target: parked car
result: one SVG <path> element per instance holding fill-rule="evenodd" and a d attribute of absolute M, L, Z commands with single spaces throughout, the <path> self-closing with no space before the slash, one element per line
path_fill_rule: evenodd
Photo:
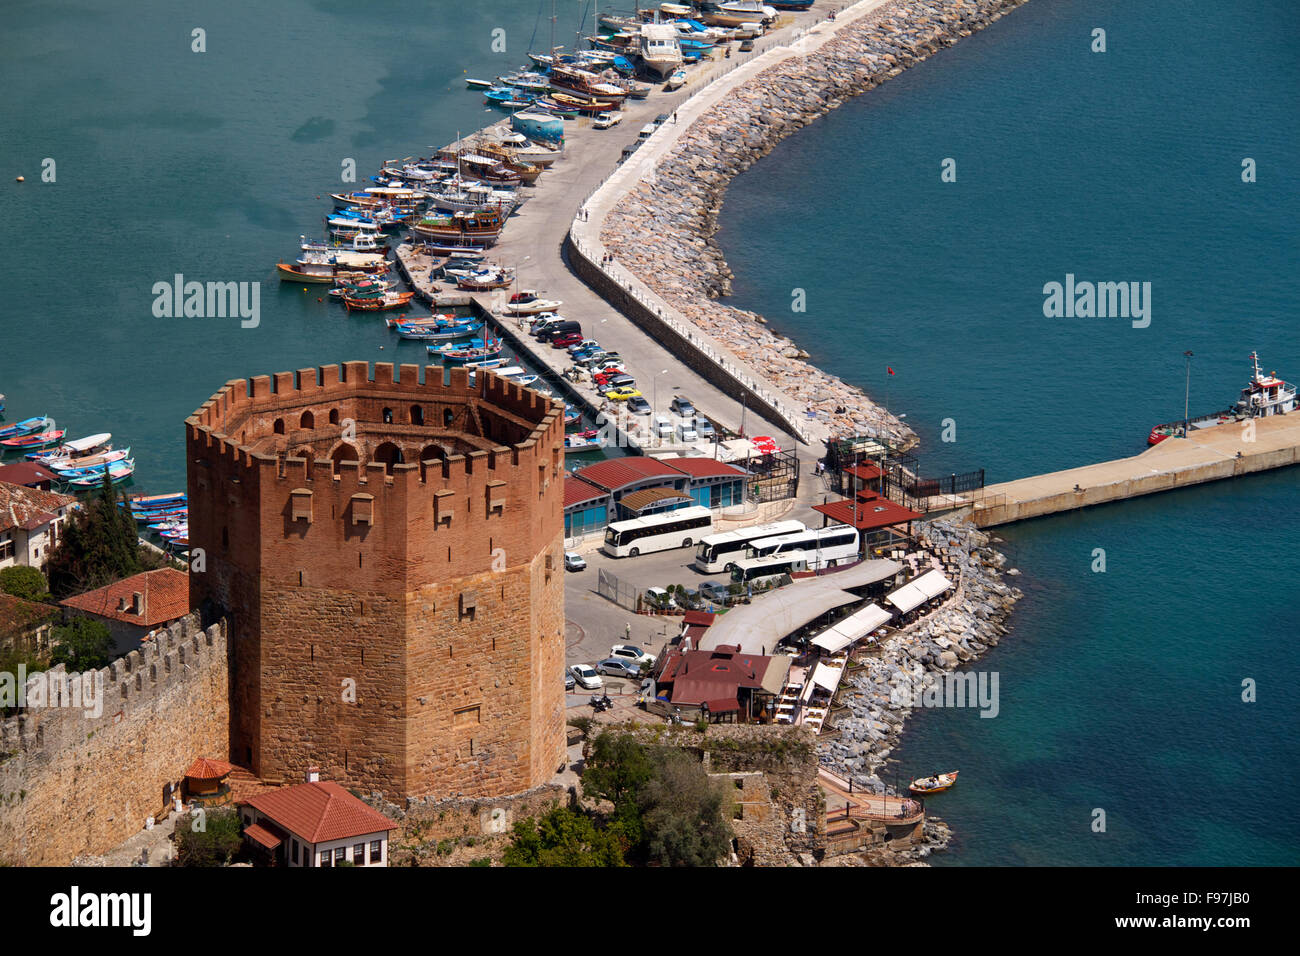
<path fill-rule="evenodd" d="M 674 599 L 665 589 L 657 587 L 649 587 L 644 593 L 646 601 L 656 608 L 663 609 L 675 608 L 677 605 Z"/>
<path fill-rule="evenodd" d="M 703 440 L 713 440 L 716 436 L 716 432 L 712 424 L 708 419 L 701 416 L 697 416 L 694 423 L 699 438 Z"/>
<path fill-rule="evenodd" d="M 635 388 L 635 379 L 630 375 L 622 371 L 611 370 L 606 377 L 606 386 L 610 388 Z"/>
<path fill-rule="evenodd" d="M 565 552 L 564 559 L 565 567 L 567 571 L 580 571 L 586 569 L 587 563 L 582 556 L 574 552 Z"/>
<path fill-rule="evenodd" d="M 583 664 L 574 665 L 569 669 L 578 684 L 585 689 L 598 689 L 604 686 L 603 678 L 589 665 Z"/>
<path fill-rule="evenodd" d="M 615 366 L 593 373 L 593 381 L 599 385 L 613 387 L 615 383 L 611 380 L 618 376 L 623 376 L 627 374 L 622 368 Z"/>
<path fill-rule="evenodd" d="M 603 350 L 598 349 L 575 357 L 575 363 L 593 370 L 599 367 L 601 363 L 607 361 L 606 354 Z"/>
<path fill-rule="evenodd" d="M 729 595 L 728 584 L 712 581 L 705 581 L 700 584 L 697 590 L 701 597 L 708 601 L 720 604 L 725 604 Z"/>
<path fill-rule="evenodd" d="M 565 691 L 572 691 L 576 685 L 575 677 L 570 672 L 566 670 L 564 675 L 565 685 Z"/>
<path fill-rule="evenodd" d="M 634 645 L 626 644 L 616 644 L 611 649 L 610 656 L 626 659 L 635 662 L 639 665 L 644 662 L 653 665 L 656 660 L 655 656 Z"/>
<path fill-rule="evenodd" d="M 640 392 L 634 388 L 624 386 L 612 389 L 604 392 L 605 397 L 613 401 L 625 401 L 631 398 L 641 396 Z"/>
<path fill-rule="evenodd" d="M 640 677 L 640 666 L 638 662 L 619 657 L 610 657 L 599 662 L 596 666 L 598 672 L 605 675 L 635 679 Z"/>
<path fill-rule="evenodd" d="M 582 337 L 580 332 L 574 331 L 555 336 L 551 341 L 551 345 L 553 349 L 566 349 L 570 346 L 582 342 Z"/>
<path fill-rule="evenodd" d="M 687 588 L 683 594 L 680 592 L 682 599 L 679 604 L 688 610 L 701 610 L 705 607 L 705 602 L 699 590 Z"/>
<path fill-rule="evenodd" d="M 690 400 L 681 396 L 674 396 L 670 404 L 670 411 L 682 418 L 694 418 L 697 414 L 695 408 Z"/>
<path fill-rule="evenodd" d="M 568 348 L 571 355 L 575 355 L 582 351 L 593 350 L 599 347 L 599 343 L 595 340 L 589 339 L 584 339 L 579 343 Z"/>
<path fill-rule="evenodd" d="M 635 415 L 645 415 L 651 413 L 651 406 L 643 397 L 637 396 L 628 400 L 627 404 L 627 408 L 629 412 Z"/>

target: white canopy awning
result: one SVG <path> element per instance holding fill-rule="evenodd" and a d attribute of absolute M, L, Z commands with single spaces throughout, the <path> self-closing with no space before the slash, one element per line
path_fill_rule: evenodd
<path fill-rule="evenodd" d="M 886 599 L 904 614 L 954 586 L 939 570 L 933 570 L 917 578 L 890 594 Z"/>
<path fill-rule="evenodd" d="M 811 643 L 834 655 L 869 634 L 882 624 L 891 619 L 892 613 L 881 608 L 872 602 L 857 612 L 818 635 Z"/>
<path fill-rule="evenodd" d="M 843 669 L 839 667 L 832 667 L 823 663 L 818 663 L 814 669 L 810 681 L 832 693 L 837 689 Z"/>

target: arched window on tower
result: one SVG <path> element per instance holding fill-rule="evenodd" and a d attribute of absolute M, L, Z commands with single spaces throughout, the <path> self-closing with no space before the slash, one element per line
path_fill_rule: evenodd
<path fill-rule="evenodd" d="M 388 407 L 384 407 L 382 414 L 382 419 L 385 424 L 391 424 L 393 421 L 393 410 Z"/>
<path fill-rule="evenodd" d="M 300 421 L 300 427 L 304 429 L 314 429 L 314 416 L 312 412 L 308 410 L 303 412 Z"/>
<path fill-rule="evenodd" d="M 329 413 L 329 424 L 334 425 L 339 424 L 339 413 L 338 409 L 331 409 Z"/>
<path fill-rule="evenodd" d="M 410 409 L 410 423 L 417 425 L 424 425 L 424 415 L 422 406 L 418 405 L 413 405 Z"/>
<path fill-rule="evenodd" d="M 284 420 L 279 418 L 274 421 L 273 428 L 273 432 L 276 434 L 285 434 L 286 429 Z"/>

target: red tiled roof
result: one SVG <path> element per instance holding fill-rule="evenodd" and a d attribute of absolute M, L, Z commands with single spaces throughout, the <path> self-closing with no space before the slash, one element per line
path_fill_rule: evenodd
<path fill-rule="evenodd" d="M 51 471 L 33 462 L 19 462 L 11 464 L 0 466 L 0 482 L 10 483 L 30 487 L 39 483 L 52 482 L 57 478 Z"/>
<path fill-rule="evenodd" d="M 573 475 L 566 475 L 564 483 L 564 497 L 563 506 L 567 508 L 574 505 L 607 497 L 608 493 L 602 489 Z"/>
<path fill-rule="evenodd" d="M 397 829 L 396 823 L 368 806 L 334 782 L 324 781 L 298 784 L 253 797 L 246 802 L 285 829 L 298 835 L 312 844 Z"/>
<path fill-rule="evenodd" d="M 66 599 L 60 603 L 65 606 L 115 620 L 148 627 L 164 624 L 184 616 L 190 610 L 188 573 L 172 568 L 164 568 L 138 574 L 104 587 Z M 142 593 L 143 614 L 133 614 L 130 610 L 135 592 Z M 124 599 L 128 610 L 119 610 Z"/>
<path fill-rule="evenodd" d="M 628 456 L 621 458 L 607 460 L 579 469 L 576 474 L 584 480 L 609 491 L 617 491 L 628 485 L 648 478 L 662 476 L 680 480 L 683 473 L 656 459 L 643 456 Z"/>
<path fill-rule="evenodd" d="M 648 507 L 672 500 L 677 500 L 687 503 L 692 502 L 690 494 L 670 488 L 647 488 L 626 494 L 621 501 L 622 507 L 634 512 L 639 512 Z"/>
<path fill-rule="evenodd" d="M 687 625 L 700 625 L 707 627 L 713 623 L 716 617 L 715 613 L 702 611 L 688 610 L 683 617 L 683 623 Z"/>
<path fill-rule="evenodd" d="M 697 478 L 721 476 L 742 477 L 748 474 L 744 469 L 728 463 L 701 456 L 684 456 L 658 459 L 679 471 Z"/>
<path fill-rule="evenodd" d="M 923 515 L 891 500 L 883 498 L 875 498 L 867 500 L 859 501 L 855 510 L 853 501 L 843 500 L 812 506 L 815 510 L 836 522 L 852 525 L 859 530 L 870 530 L 902 523 L 923 517 Z"/>
<path fill-rule="evenodd" d="M 28 488 L 21 485 L 0 481 L 0 530 L 23 528 L 28 530 L 44 522 L 36 520 L 48 515 L 51 519 L 60 509 L 76 504 L 75 497 L 37 489 Z"/>
<path fill-rule="evenodd" d="M 187 778 L 202 780 L 212 780 L 219 779 L 231 773 L 234 769 L 232 765 L 223 761 L 206 758 L 199 758 L 184 772 Z"/>
<path fill-rule="evenodd" d="M 869 463 L 863 463 L 845 468 L 844 472 L 862 480 L 869 481 L 880 477 L 882 473 L 881 469 L 877 465 Z"/>
<path fill-rule="evenodd" d="M 60 613 L 57 609 L 48 605 L 32 602 L 4 593 L 0 591 L 0 637 L 23 636 L 31 629 L 58 617 Z"/>
<path fill-rule="evenodd" d="M 269 849 L 274 849 L 282 843 L 282 838 L 275 835 L 266 828 L 259 824 L 252 824 L 244 828 L 244 835 L 263 846 Z"/>

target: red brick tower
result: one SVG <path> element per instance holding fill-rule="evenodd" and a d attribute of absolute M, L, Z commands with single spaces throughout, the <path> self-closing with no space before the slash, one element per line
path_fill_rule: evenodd
<path fill-rule="evenodd" d="M 492 374 L 429 366 L 423 383 L 416 365 L 376 364 L 353 362 L 230 382 L 186 421 L 191 565 L 192 599 L 230 614 L 232 647 L 231 756 L 269 780 L 295 780 L 307 765 L 320 765 L 331 779 L 391 796 L 493 796 L 523 791 L 549 780 L 564 755 L 562 498 L 563 406 Z"/>

